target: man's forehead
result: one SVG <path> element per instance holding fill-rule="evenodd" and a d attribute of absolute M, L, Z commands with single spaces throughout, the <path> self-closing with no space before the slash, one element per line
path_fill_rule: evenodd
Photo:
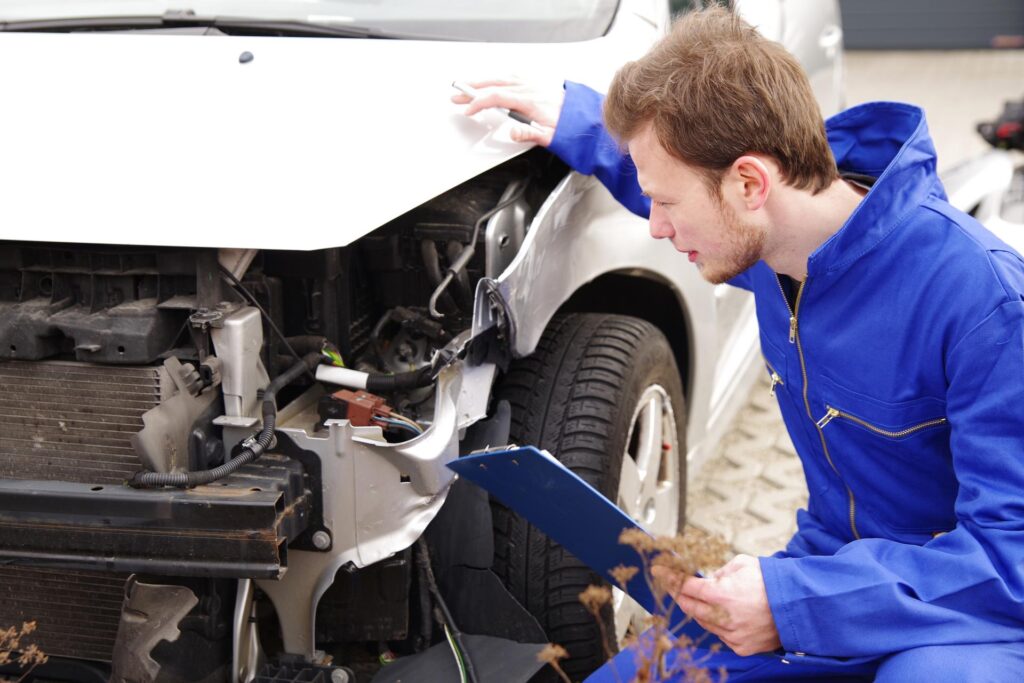
<path fill-rule="evenodd" d="M 639 127 L 636 131 L 634 135 L 625 141 L 626 152 L 631 156 L 640 155 L 646 155 L 653 144 L 658 145 L 657 136 L 654 134 L 653 127 L 649 122 Z"/>
<path fill-rule="evenodd" d="M 645 177 L 638 171 L 637 176 L 637 181 L 639 186 L 641 190 L 641 194 L 647 197 L 651 197 L 655 191 L 646 181 Z"/>
<path fill-rule="evenodd" d="M 678 184 L 684 165 L 669 154 L 661 145 L 660 141 L 648 130 L 646 136 L 639 134 L 629 141 L 626 148 L 636 170 L 637 181 L 644 195 L 650 197 L 668 196 L 668 192 L 674 184 Z"/>
<path fill-rule="evenodd" d="M 653 181 L 645 175 L 645 174 L 636 163 L 634 158 L 634 166 L 636 169 L 636 173 L 637 183 L 641 189 L 643 195 L 650 197 L 651 195 Z"/>
<path fill-rule="evenodd" d="M 637 134 L 626 142 L 626 151 L 636 169 L 638 183 L 643 191 L 644 195 L 649 196 L 652 191 L 652 186 L 657 184 L 656 179 L 652 174 L 653 168 L 651 168 L 654 159 L 652 154 L 659 143 L 652 134 L 651 127 L 648 123 L 638 130 Z"/>

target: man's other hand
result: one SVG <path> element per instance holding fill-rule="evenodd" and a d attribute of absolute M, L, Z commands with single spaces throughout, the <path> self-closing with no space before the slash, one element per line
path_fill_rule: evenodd
<path fill-rule="evenodd" d="M 652 568 L 653 576 L 685 613 L 693 618 L 706 630 L 715 634 L 738 655 L 745 656 L 776 650 L 781 644 L 769 605 L 758 558 L 739 554 L 709 578 L 685 577 L 664 567 L 656 566 Z"/>
<path fill-rule="evenodd" d="M 458 104 L 469 104 L 464 112 L 468 117 L 487 108 L 502 107 L 522 114 L 538 124 L 542 129 L 524 124 L 513 127 L 510 133 L 513 140 L 547 146 L 551 143 L 564 100 L 564 91 L 562 87 L 543 91 L 536 87 L 514 79 L 473 81 L 467 84 L 478 92 L 475 98 L 459 92 L 451 97 L 452 101 Z"/>

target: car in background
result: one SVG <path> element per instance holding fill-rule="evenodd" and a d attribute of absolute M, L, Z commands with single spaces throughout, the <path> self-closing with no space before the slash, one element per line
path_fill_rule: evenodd
<path fill-rule="evenodd" d="M 7 93 L 0 123 L 9 133 L 0 162 L 5 212 L 0 234 L 0 420 L 0 627 L 35 619 L 34 640 L 52 659 L 33 673 L 48 680 L 197 681 L 387 680 L 410 662 L 421 675 L 451 662 L 430 654 L 450 646 L 462 662 L 488 636 L 488 662 L 525 661 L 520 643 L 561 642 L 571 653 L 563 668 L 579 679 L 602 662 L 601 630 L 575 597 L 598 577 L 519 518 L 453 475 L 445 463 L 474 450 L 513 443 L 544 447 L 657 534 L 675 534 L 684 521 L 687 476 L 708 458 L 760 369 L 752 299 L 745 292 L 708 284 L 593 179 L 571 172 L 547 151 L 511 141 L 509 119 L 490 111 L 468 119 L 449 100 L 451 82 L 514 72 L 524 80 L 557 84 L 565 77 L 604 90 L 618 66 L 641 55 L 670 25 L 669 7 L 658 0 L 498 3 L 195 0 L 187 3 L 120 0 L 2 0 L 0 4 L 0 55 Z M 826 116 L 842 103 L 841 30 L 835 1 L 736 0 L 736 10 L 795 53 L 807 69 Z M 603 626 L 621 640 L 638 610 L 619 595 Z"/>

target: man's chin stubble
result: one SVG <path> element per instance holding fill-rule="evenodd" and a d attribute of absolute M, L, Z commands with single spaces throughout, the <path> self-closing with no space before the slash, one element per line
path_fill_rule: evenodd
<path fill-rule="evenodd" d="M 763 231 L 736 235 L 736 246 L 743 250 L 728 264 L 718 268 L 708 268 L 708 264 L 696 264 L 702 277 L 710 283 L 715 285 L 725 283 L 751 268 L 760 260 L 766 236 Z"/>

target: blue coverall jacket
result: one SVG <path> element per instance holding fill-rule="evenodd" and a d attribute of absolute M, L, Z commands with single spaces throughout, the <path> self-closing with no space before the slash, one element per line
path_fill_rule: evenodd
<path fill-rule="evenodd" d="M 923 646 L 1024 641 L 1024 263 L 1019 255 L 967 215 L 949 206 L 936 172 L 936 155 L 921 109 L 899 103 L 872 103 L 853 108 L 827 120 L 828 138 L 840 171 L 874 177 L 877 181 L 843 227 L 809 256 L 806 282 L 795 286 L 793 305 L 787 301 L 779 276 L 761 261 L 732 283 L 754 291 L 763 354 L 788 431 L 803 464 L 810 495 L 807 510 L 798 511 L 799 529 L 784 552 L 760 560 L 771 609 L 785 650 L 833 657 L 882 656 Z M 622 154 L 601 125 L 600 94 L 567 82 L 566 98 L 551 150 L 579 172 L 596 175 L 625 206 L 645 217 L 649 210 L 630 160 Z"/>

